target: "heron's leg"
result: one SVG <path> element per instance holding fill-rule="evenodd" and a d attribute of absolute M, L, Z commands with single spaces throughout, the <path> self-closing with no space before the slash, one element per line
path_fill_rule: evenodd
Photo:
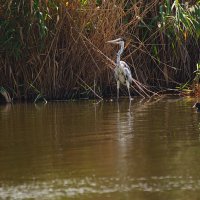
<path fill-rule="evenodd" d="M 129 100 L 132 100 L 130 93 L 130 84 L 128 80 L 126 80 L 126 83 L 128 91 L 129 96 Z"/>
<path fill-rule="evenodd" d="M 120 82 L 121 81 L 117 80 L 117 101 L 119 98 L 119 94 Z"/>

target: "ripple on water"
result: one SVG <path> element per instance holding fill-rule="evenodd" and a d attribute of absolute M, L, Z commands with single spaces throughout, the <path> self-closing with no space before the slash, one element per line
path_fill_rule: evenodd
<path fill-rule="evenodd" d="M 100 177 L 102 178 L 94 177 L 88 177 L 81 179 L 71 179 L 57 180 L 46 182 L 33 181 L 28 184 L 12 185 L 13 183 L 1 184 L 0 191 L 0 199 L 13 199 L 17 200 L 28 199 L 55 199 L 65 197 L 71 198 L 84 196 L 89 197 L 95 196 L 95 194 L 99 195 L 115 193 L 121 193 L 138 191 L 153 192 L 159 192 L 179 190 L 186 191 L 196 191 L 200 189 L 200 179 L 195 179 L 191 177 L 173 176 L 162 176 L 158 177 L 155 176 L 148 178 L 143 177 L 137 178 L 126 177 L 122 178 L 114 177 Z"/>

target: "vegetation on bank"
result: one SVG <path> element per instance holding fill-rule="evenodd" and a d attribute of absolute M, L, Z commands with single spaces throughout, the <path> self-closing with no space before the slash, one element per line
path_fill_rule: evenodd
<path fill-rule="evenodd" d="M 200 2 L 195 0 L 191 1 L 177 0 L 149 0 L 145 1 L 141 0 L 95 0 L 17 0 L 0 0 L 0 75 L 1 73 L 0 85 L 7 90 L 11 97 L 25 99 L 36 99 L 40 97 L 44 97 L 48 99 L 60 99 L 111 96 L 116 95 L 116 85 L 113 75 L 114 62 L 117 50 L 104 42 L 119 37 L 125 38 L 126 44 L 126 48 L 122 58 L 130 65 L 133 76 L 140 84 L 133 86 L 132 93 L 139 94 L 144 96 L 153 94 L 149 91 L 159 91 L 178 87 L 184 90 L 184 85 L 188 80 L 192 81 L 195 76 L 194 72 L 199 61 L 200 11 Z M 145 94 L 140 86 L 146 87 Z M 126 94 L 126 90 L 120 92 Z"/>

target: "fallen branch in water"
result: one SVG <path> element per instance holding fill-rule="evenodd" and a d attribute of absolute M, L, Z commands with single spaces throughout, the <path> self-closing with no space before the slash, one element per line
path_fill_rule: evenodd
<path fill-rule="evenodd" d="M 9 94 L 5 88 L 4 87 L 0 87 L 0 92 L 4 98 L 7 103 L 11 103 L 12 101 L 12 100 Z"/>
<path fill-rule="evenodd" d="M 77 76 L 78 79 L 87 86 L 88 89 L 93 92 L 94 95 L 102 100 L 104 99 L 96 93 L 86 82 L 79 77 Z"/>

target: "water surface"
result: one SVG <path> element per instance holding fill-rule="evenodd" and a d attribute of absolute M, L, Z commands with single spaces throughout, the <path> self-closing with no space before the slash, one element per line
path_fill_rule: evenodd
<path fill-rule="evenodd" d="M 41 104 L 17 104 L 0 106 L 0 199 L 45 199 L 54 200 L 77 199 L 83 200 L 94 199 L 125 199 L 129 200 L 138 199 L 158 200 L 163 199 L 179 199 L 183 200 L 192 199 L 198 199 L 200 188 L 200 115 L 192 106 L 196 100 L 192 99 L 170 97 L 153 102 L 149 102 L 136 98 L 130 104 L 128 100 L 120 100 L 119 103 L 107 101 L 102 102 L 86 101 L 64 102 L 49 102 L 45 105 Z"/>

